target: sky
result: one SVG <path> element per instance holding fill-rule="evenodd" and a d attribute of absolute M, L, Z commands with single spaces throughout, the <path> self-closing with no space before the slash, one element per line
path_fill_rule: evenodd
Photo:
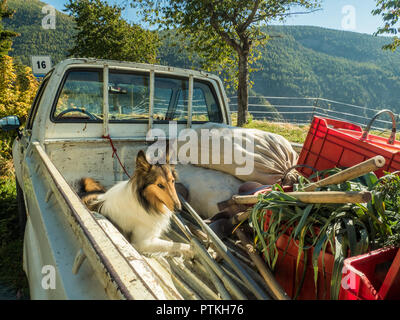
<path fill-rule="evenodd" d="M 289 17 L 285 22 L 273 23 L 274 24 L 297 25 L 306 25 L 323 27 L 333 29 L 350 31 L 362 33 L 372 34 L 377 31 L 378 27 L 382 26 L 383 24 L 381 17 L 372 15 L 371 11 L 376 8 L 376 0 L 322 0 L 322 10 L 308 14 L 301 14 Z M 41 0 L 52 5 L 57 9 L 61 11 L 64 7 L 64 4 L 70 2 L 66 0 Z M 137 16 L 132 8 L 124 12 L 124 16 L 127 20 L 139 23 L 136 19 Z M 120 3 L 126 1 L 109 0 L 110 3 Z"/>

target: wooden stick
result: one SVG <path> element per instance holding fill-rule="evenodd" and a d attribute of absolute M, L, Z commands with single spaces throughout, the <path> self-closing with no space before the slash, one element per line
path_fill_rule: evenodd
<path fill-rule="evenodd" d="M 277 281 L 271 272 L 266 266 L 265 264 L 257 253 L 256 250 L 247 238 L 247 237 L 239 228 L 235 232 L 241 242 L 246 248 L 246 250 L 249 256 L 254 263 L 260 273 L 264 279 L 267 286 L 269 288 L 274 299 L 279 300 L 290 300 L 289 296 L 286 293 Z"/>
<path fill-rule="evenodd" d="M 366 191 L 356 192 L 348 192 L 326 191 L 319 192 L 287 192 L 286 194 L 291 196 L 302 202 L 307 203 L 365 203 L 371 201 L 371 196 L 370 192 Z M 258 195 L 241 196 L 237 195 L 232 197 L 233 200 L 240 204 L 246 204 L 250 205 L 258 202 Z"/>
<path fill-rule="evenodd" d="M 239 224 L 241 222 L 248 219 L 249 215 L 250 215 L 250 211 L 243 211 L 245 212 L 240 212 L 236 214 L 230 219 L 233 226 L 234 225 Z"/>
<path fill-rule="evenodd" d="M 357 178 L 369 172 L 375 171 L 381 168 L 385 165 L 385 158 L 379 155 L 369 159 L 363 162 L 335 174 L 319 181 L 309 185 L 302 190 L 307 191 L 314 191 L 316 188 L 333 184 L 338 184 L 350 180 Z"/>
<path fill-rule="evenodd" d="M 217 204 L 219 211 L 222 211 L 230 206 L 234 205 L 235 203 L 235 202 L 231 200 L 233 199 L 228 199 L 228 200 L 220 202 Z"/>

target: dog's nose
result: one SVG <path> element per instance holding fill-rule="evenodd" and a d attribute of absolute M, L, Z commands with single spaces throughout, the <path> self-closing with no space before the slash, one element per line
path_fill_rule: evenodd
<path fill-rule="evenodd" d="M 179 202 L 177 203 L 175 203 L 174 208 L 175 213 L 176 212 L 181 210 L 182 206 L 181 208 L 181 203 Z"/>

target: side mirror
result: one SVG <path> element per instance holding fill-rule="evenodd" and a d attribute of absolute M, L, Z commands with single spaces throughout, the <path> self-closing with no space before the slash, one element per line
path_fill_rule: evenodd
<path fill-rule="evenodd" d="M 14 115 L 10 116 L 4 117 L 0 119 L 0 129 L 1 129 L 5 131 L 18 130 L 21 125 L 21 123 L 18 117 Z"/>

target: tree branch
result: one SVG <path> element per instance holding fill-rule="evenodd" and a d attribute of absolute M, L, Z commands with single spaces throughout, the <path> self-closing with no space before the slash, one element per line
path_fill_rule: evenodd
<path fill-rule="evenodd" d="M 209 7 L 211 15 L 210 18 L 210 24 L 217 33 L 221 36 L 224 41 L 238 52 L 241 50 L 240 44 L 237 43 L 236 40 L 231 37 L 230 37 L 228 33 L 222 30 L 217 21 L 216 18 L 215 12 L 211 4 Z"/>
<path fill-rule="evenodd" d="M 250 24 L 252 23 L 256 13 L 259 7 L 261 0 L 256 0 L 253 8 L 252 11 L 244 23 L 240 26 L 239 26 L 238 30 L 239 30 L 243 31 L 247 29 Z"/>
<path fill-rule="evenodd" d="M 287 16 L 299 14 L 309 14 L 315 12 L 324 10 L 321 8 L 316 8 L 318 9 L 309 10 L 311 11 L 300 12 L 286 13 L 280 14 L 280 16 Z"/>
<path fill-rule="evenodd" d="M 285 13 L 279 14 L 280 17 L 284 17 L 292 15 L 301 14 L 309 14 L 315 12 L 320 11 L 323 9 L 321 8 L 317 8 L 319 9 L 314 9 L 309 11 L 301 12 Z M 254 17 L 253 22 L 265 21 L 264 20 L 270 15 L 266 14 L 263 14 L 265 15 L 259 15 L 256 17 Z"/>

